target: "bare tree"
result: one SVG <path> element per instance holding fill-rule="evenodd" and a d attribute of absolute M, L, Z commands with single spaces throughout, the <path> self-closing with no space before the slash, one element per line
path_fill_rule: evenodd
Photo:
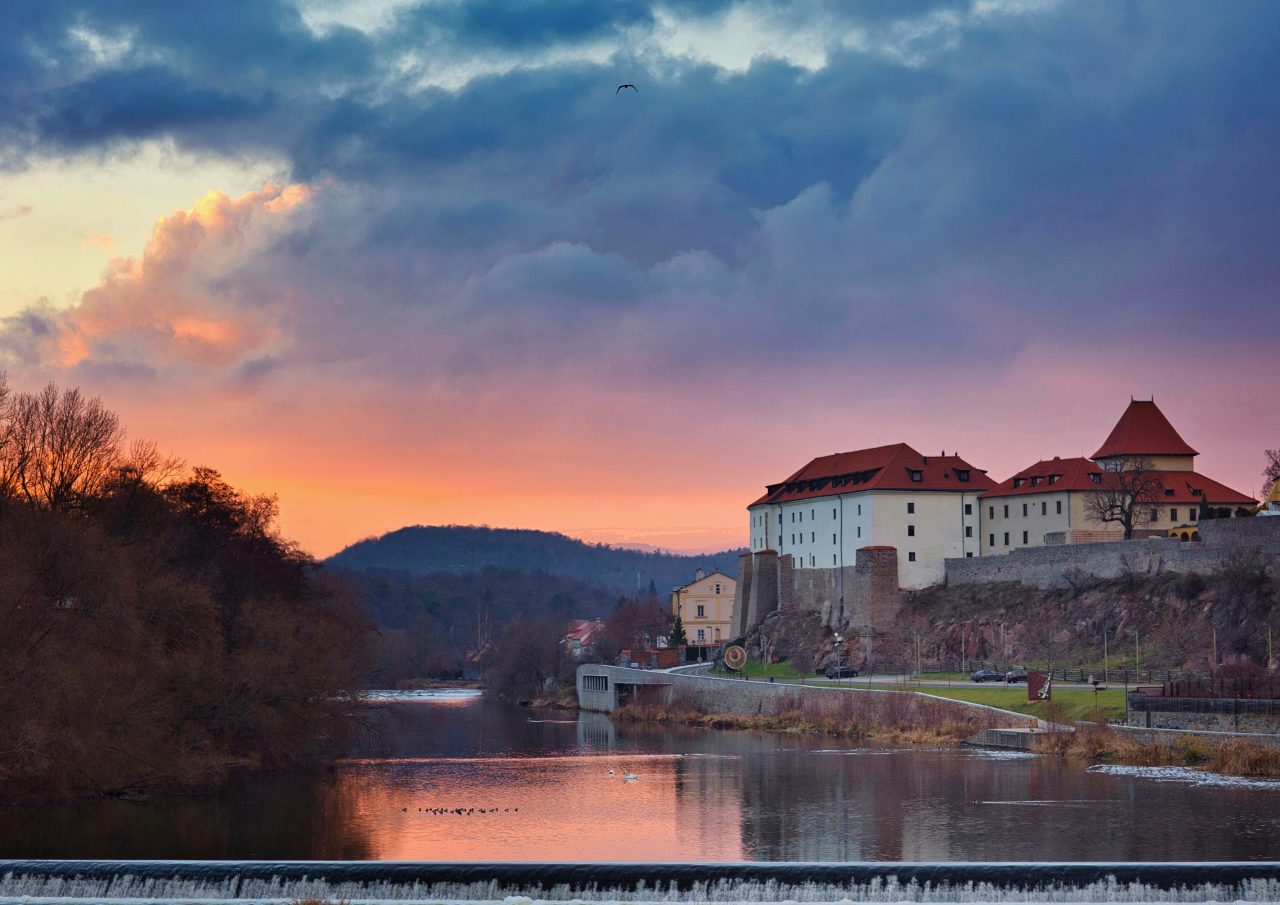
<path fill-rule="evenodd" d="M 1085 513 L 1098 522 L 1119 524 L 1123 530 L 1125 540 L 1131 539 L 1135 528 L 1149 523 L 1150 506 L 1163 500 L 1163 483 L 1151 460 L 1145 457 L 1117 457 L 1100 463 L 1103 470 L 1099 489 L 1088 494 L 1084 500 Z"/>
<path fill-rule="evenodd" d="M 116 415 L 104 407 L 98 398 L 87 399 L 76 389 L 61 391 L 52 383 L 39 393 L 18 393 L 7 402 L 2 478 L 11 487 L 13 493 L 38 508 L 60 511 L 74 508 L 86 498 L 99 494 L 119 468 L 123 433 Z"/>
<path fill-rule="evenodd" d="M 1280 479 L 1280 449 L 1269 449 L 1264 451 L 1267 461 L 1263 474 L 1264 480 L 1261 492 L 1263 499 L 1268 495 L 1274 482 Z M 0 381 L 0 399 L 2 399 L 3 389 L 2 381 Z"/>

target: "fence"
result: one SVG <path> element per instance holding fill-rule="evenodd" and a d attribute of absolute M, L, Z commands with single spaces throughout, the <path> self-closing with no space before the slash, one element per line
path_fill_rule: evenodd
<path fill-rule="evenodd" d="M 1252 699 L 1197 697 L 1167 697 L 1156 695 L 1134 693 L 1129 695 L 1129 710 L 1140 712 L 1219 714 L 1234 715 L 1251 714 L 1271 716 L 1280 716 L 1280 699 Z"/>

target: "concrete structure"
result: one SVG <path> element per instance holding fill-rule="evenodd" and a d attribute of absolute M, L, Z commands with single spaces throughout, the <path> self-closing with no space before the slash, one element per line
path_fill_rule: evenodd
<path fill-rule="evenodd" d="M 1084 543 L 1124 539 L 1119 524 L 1100 522 L 1089 514 L 1087 504 L 1091 496 L 1114 485 L 1126 464 L 1144 460 L 1156 474 L 1158 488 L 1151 499 L 1141 502 L 1134 527 L 1144 535 L 1166 535 L 1179 528 L 1177 536 L 1195 541 L 1201 520 L 1248 515 L 1256 503 L 1251 498 L 1195 472 L 1193 462 L 1198 453 L 1184 441 L 1153 401 L 1132 401 L 1093 458 L 1055 458 L 1034 463 L 981 496 L 981 554 L 987 556 L 1056 543 Z"/>
<path fill-rule="evenodd" d="M 687 585 L 673 589 L 671 597 L 672 612 L 681 618 L 689 645 L 713 645 L 723 643 L 731 638 L 737 581 L 718 570 L 708 575 L 700 568 L 695 574 L 695 580 Z"/>
<path fill-rule="evenodd" d="M 748 507 L 750 551 L 788 556 L 795 570 L 821 569 L 840 570 L 857 567 L 858 551 L 883 545 L 898 549 L 898 584 L 904 588 L 922 588 L 943 580 L 943 559 L 980 554 L 978 495 L 996 486 L 985 474 L 956 455 L 924 456 L 904 443 L 816 458 L 782 482 L 768 485 L 766 493 Z"/>
<path fill-rule="evenodd" d="M 1217 571 L 1240 553 L 1254 551 L 1263 556 L 1280 557 L 1280 518 L 1232 518 L 1206 521 L 1199 527 L 1200 540 L 1191 542 L 1165 537 L 1116 543 L 1096 543 L 1023 547 L 1003 556 L 948 559 L 945 564 L 946 584 L 957 585 L 996 582 L 1016 582 L 1041 589 L 1064 588 L 1083 577 L 1114 578 L 1129 574 L 1154 575 L 1165 572 L 1207 574 Z"/>
<path fill-rule="evenodd" d="M 892 722 L 907 721 L 913 716 L 936 719 L 955 717 L 971 719 L 976 715 L 989 727 L 1026 727 L 1040 724 L 1036 718 L 981 705 L 915 692 L 870 688 L 818 686 L 706 676 L 684 671 L 658 672 L 592 664 L 580 666 L 577 671 L 577 693 L 582 711 L 610 712 L 629 702 L 656 704 L 685 704 L 707 713 L 730 714 L 766 714 L 803 707 L 814 712 L 863 716 L 874 722 L 875 717 L 892 715 Z"/>

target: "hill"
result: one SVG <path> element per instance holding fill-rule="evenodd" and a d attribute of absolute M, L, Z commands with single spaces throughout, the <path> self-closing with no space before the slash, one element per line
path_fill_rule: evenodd
<path fill-rule="evenodd" d="M 663 599 L 672 588 L 692 581 L 696 569 L 717 570 L 736 578 L 739 555 L 746 550 L 733 550 L 707 555 L 685 555 L 629 549 L 600 544 L 590 544 L 556 533 L 534 530 L 452 526 L 409 526 L 376 538 L 359 541 L 331 557 L 328 563 L 348 571 L 391 570 L 416 574 L 477 572 L 488 568 L 567 576 L 585 584 L 629 594 L 654 588 Z"/>

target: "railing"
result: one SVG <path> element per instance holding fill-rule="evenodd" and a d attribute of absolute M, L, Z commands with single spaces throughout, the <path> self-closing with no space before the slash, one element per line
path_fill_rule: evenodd
<path fill-rule="evenodd" d="M 1268 699 L 1213 698 L 1201 697 L 1168 697 L 1135 693 L 1129 695 L 1129 710 L 1139 712 L 1236 714 L 1259 714 L 1271 716 L 1280 716 L 1280 700 Z"/>

